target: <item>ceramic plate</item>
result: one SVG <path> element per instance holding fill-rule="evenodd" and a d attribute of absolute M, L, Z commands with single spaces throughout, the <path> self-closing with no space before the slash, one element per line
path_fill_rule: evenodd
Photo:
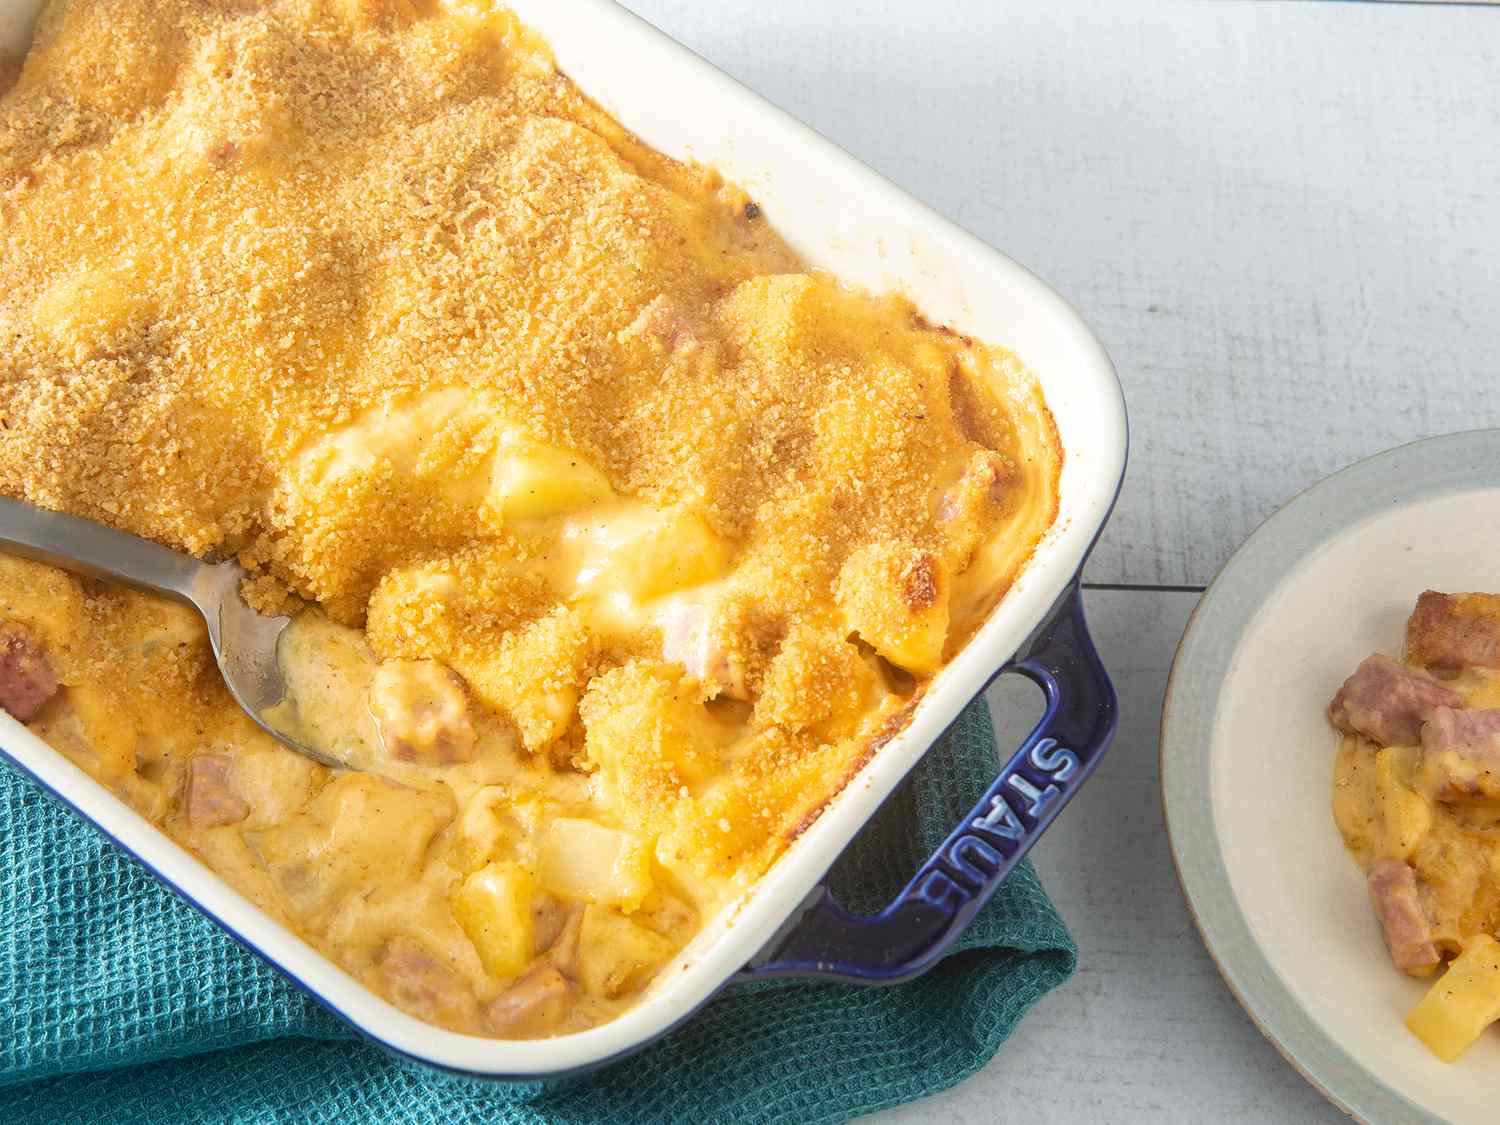
<path fill-rule="evenodd" d="M 1441 437 L 1405 446 L 1357 464 L 1308 490 L 1263 524 L 1231 559 L 1204 596 L 1177 652 L 1163 712 L 1161 760 L 1166 817 L 1179 876 L 1205 942 L 1231 989 L 1263 1032 L 1302 1073 L 1337 1105 L 1367 1123 L 1493 1123 L 1500 1073 L 1500 1032 L 1487 1033 L 1457 1064 L 1442 1064 L 1403 1026 L 1402 1017 L 1426 989 L 1392 969 L 1357 866 L 1344 850 L 1330 812 L 1335 743 L 1323 709 L 1343 679 L 1372 651 L 1399 652 L 1406 617 L 1421 590 L 1500 590 L 1500 429 Z"/>

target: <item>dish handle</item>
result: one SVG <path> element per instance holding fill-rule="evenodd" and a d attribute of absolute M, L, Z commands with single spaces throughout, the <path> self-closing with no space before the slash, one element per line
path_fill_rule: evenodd
<path fill-rule="evenodd" d="M 778 935 L 736 977 L 741 980 L 800 976 L 868 984 L 897 984 L 922 974 L 939 960 L 1094 769 L 1113 738 L 1117 721 L 1117 696 L 1087 630 L 1076 578 L 1023 648 L 999 673 L 1018 672 L 1035 682 L 1045 692 L 1046 708 L 1041 720 L 1006 763 L 978 803 L 889 905 L 872 916 L 855 916 L 842 907 L 825 886 L 819 886 Z"/>

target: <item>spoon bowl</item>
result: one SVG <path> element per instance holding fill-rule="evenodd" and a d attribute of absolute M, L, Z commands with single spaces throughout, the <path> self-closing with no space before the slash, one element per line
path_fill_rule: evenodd
<path fill-rule="evenodd" d="M 47 564 L 84 576 L 120 583 L 191 605 L 204 617 L 213 654 L 232 697 L 257 724 L 288 747 L 320 763 L 337 768 L 358 768 L 302 741 L 277 724 L 276 714 L 285 714 L 288 689 L 279 658 L 280 641 L 293 618 L 260 614 L 245 601 L 242 590 L 249 573 L 233 561 L 207 562 L 89 520 L 43 509 L 26 503 L 0 498 L 0 551 Z"/>

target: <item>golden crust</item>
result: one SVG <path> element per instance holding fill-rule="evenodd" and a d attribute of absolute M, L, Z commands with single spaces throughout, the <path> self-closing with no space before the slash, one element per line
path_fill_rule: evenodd
<path fill-rule="evenodd" d="M 573 726 L 579 696 L 589 679 L 600 646 L 582 614 L 571 608 L 561 608 L 522 629 L 508 632 L 492 656 L 472 653 L 455 657 L 455 664 L 482 701 L 510 718 L 527 749 L 536 752 L 547 749 Z"/>
<path fill-rule="evenodd" d="M 369 406 L 442 385 L 482 394 L 540 438 L 588 456 L 623 491 L 660 503 L 699 497 L 714 527 L 767 559 L 762 593 L 795 609 L 829 587 L 856 527 L 865 539 L 929 525 L 932 477 L 986 441 L 1008 441 L 1003 411 L 954 360 L 979 346 L 919 327 L 898 297 L 875 302 L 803 272 L 761 222 L 749 222 L 709 174 L 674 164 L 638 146 L 549 68 L 480 27 L 386 15 L 345 25 L 340 8 L 288 1 L 250 8 L 73 0 L 48 18 L 55 27 L 0 110 L 0 179 L 35 176 L 3 196 L 0 409 L 9 431 L 0 459 L 0 492 L 87 514 L 187 549 L 248 548 L 296 591 L 355 621 L 383 571 L 413 549 L 467 534 L 406 481 L 376 474 L 319 492 L 298 488 L 298 451 Z M 75 311 L 65 331 L 37 323 L 56 285 Z M 105 167 L 131 167 L 101 207 L 97 185 Z M 379 134 L 382 159 L 354 161 L 358 137 Z M 104 68 L 90 37 L 107 34 L 122 65 Z M 100 125 L 68 125 L 77 114 L 103 115 Z"/>
<path fill-rule="evenodd" d="M 797 731 L 817 729 L 827 737 L 840 737 L 850 732 L 845 728 L 869 707 L 879 676 L 869 659 L 828 624 L 798 623 L 789 633 L 769 663 L 755 706 L 754 717 L 758 723 L 778 726 Z"/>
<path fill-rule="evenodd" d="M 948 630 L 951 580 L 946 566 L 933 551 L 897 540 L 873 543 L 854 552 L 841 570 L 835 596 L 848 627 L 892 663 L 917 675 L 928 675 L 938 668 Z"/>
<path fill-rule="evenodd" d="M 371 598 L 366 630 L 372 650 L 382 659 L 448 659 L 494 649 L 509 631 L 533 617 L 549 601 L 545 582 L 536 572 L 523 566 L 513 546 L 504 542 L 475 544 L 445 557 L 385 573 Z"/>
<path fill-rule="evenodd" d="M 443 662 L 467 682 L 480 743 L 512 725 L 526 749 L 505 798 L 520 809 L 531 777 L 565 788 L 589 811 L 653 839 L 662 871 L 697 875 L 705 909 L 725 883 L 750 882 L 909 718 L 928 678 L 1003 592 L 1056 514 L 1060 449 L 1034 380 L 1008 351 L 929 326 L 902 296 L 861 294 L 801 265 L 737 187 L 645 148 L 559 74 L 543 47 L 507 14 L 438 17 L 428 0 L 52 0 L 21 75 L 0 106 L 0 493 L 96 519 L 196 553 L 232 552 L 257 573 L 246 588 L 255 605 L 282 612 L 306 598 L 343 625 L 363 626 L 376 659 Z M 257 739 L 217 685 L 200 633 L 155 621 L 170 645 L 130 637 L 156 610 L 37 568 L 51 616 L 37 623 L 94 749 L 74 749 L 141 807 L 169 800 L 172 778 L 137 776 L 139 734 L 162 714 Z M 588 478 L 544 500 L 607 509 L 634 538 L 610 556 L 631 582 L 584 590 L 560 525 L 496 502 L 495 467 L 520 448 L 544 449 Z M 664 614 L 687 607 L 700 614 L 701 680 L 662 658 Z M 467 949 L 443 907 L 428 943 Z M 123 681 L 151 696 L 111 725 Z M 918 678 L 892 677 L 875 653 Z M 610 621 L 615 594 L 633 605 Z"/>

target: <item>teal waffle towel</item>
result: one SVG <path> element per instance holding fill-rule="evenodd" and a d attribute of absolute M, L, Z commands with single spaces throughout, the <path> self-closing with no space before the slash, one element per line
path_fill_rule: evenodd
<path fill-rule="evenodd" d="M 0 1116 L 7 1125 L 35 1122 L 442 1122 L 836 1122 L 952 1086 L 990 1059 L 1030 1005 L 1072 972 L 1076 948 L 1029 866 L 1019 868 L 975 921 L 952 954 L 922 979 L 893 989 L 776 981 L 732 989 L 666 1040 L 622 1063 L 582 1078 L 517 1086 L 458 1079 L 395 1060 L 372 1047 L 185 904 L 12 768 L 0 766 Z M 970 708 L 848 851 L 835 871 L 834 886 L 853 909 L 884 902 L 968 809 L 997 770 L 990 719 L 981 702 Z"/>

